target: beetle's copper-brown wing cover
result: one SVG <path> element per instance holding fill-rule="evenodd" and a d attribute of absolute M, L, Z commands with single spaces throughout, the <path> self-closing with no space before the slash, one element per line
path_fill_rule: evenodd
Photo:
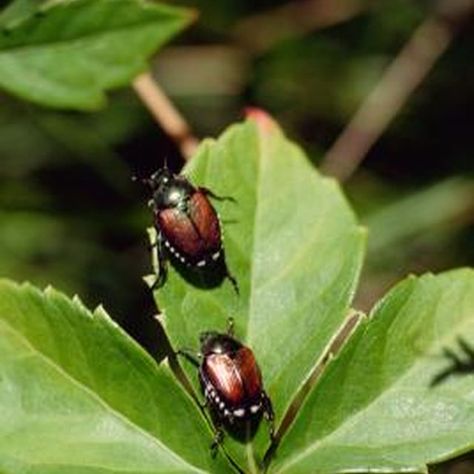
<path fill-rule="evenodd" d="M 261 373 L 251 350 L 247 347 L 243 347 L 234 353 L 226 354 L 212 354 L 206 357 L 205 367 L 205 371 L 213 386 L 218 389 L 221 396 L 231 405 L 236 406 L 240 405 L 242 400 L 251 400 L 259 397 L 262 387 Z"/>
<path fill-rule="evenodd" d="M 191 263 L 195 263 L 211 255 L 219 250 L 221 246 L 221 237 L 218 217 L 216 212 L 207 198 L 201 191 L 196 191 L 192 196 L 188 205 L 188 215 L 176 209 L 168 209 L 160 211 L 157 216 L 158 225 L 164 236 L 177 251 Z"/>

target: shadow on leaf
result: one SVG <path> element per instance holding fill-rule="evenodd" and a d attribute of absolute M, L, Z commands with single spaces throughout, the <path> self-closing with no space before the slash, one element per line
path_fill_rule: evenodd
<path fill-rule="evenodd" d="M 452 350 L 446 347 L 443 351 L 443 355 L 450 363 L 449 367 L 438 373 L 431 382 L 430 386 L 433 387 L 445 382 L 450 376 L 474 374 L 474 348 L 469 345 L 463 338 L 459 337 L 458 336 L 457 341 L 460 351 L 459 355 Z"/>
<path fill-rule="evenodd" d="M 238 285 L 235 279 L 229 272 L 225 259 L 224 252 L 221 252 L 220 258 L 216 261 L 210 263 L 204 267 L 200 268 L 196 267 L 190 267 L 183 264 L 171 256 L 169 256 L 169 260 L 180 276 L 192 285 L 198 288 L 207 289 L 215 288 L 221 285 L 225 279 L 229 280 L 237 294 L 239 293 Z"/>

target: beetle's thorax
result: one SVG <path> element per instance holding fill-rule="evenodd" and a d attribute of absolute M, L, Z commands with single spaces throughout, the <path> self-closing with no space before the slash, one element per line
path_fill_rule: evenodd
<path fill-rule="evenodd" d="M 226 334 L 223 334 L 212 331 L 208 332 L 205 332 L 200 335 L 201 347 L 201 353 L 205 356 L 211 354 L 226 354 L 235 352 L 244 346 L 241 343 L 232 337 Z"/>
<path fill-rule="evenodd" d="M 166 169 L 162 169 L 157 174 L 152 177 L 154 186 L 153 199 L 154 204 L 157 209 L 165 209 L 176 208 L 184 211 L 185 210 L 190 197 L 195 191 L 194 187 L 184 178 L 173 174 Z"/>
<path fill-rule="evenodd" d="M 185 210 L 190 194 L 188 189 L 187 189 L 180 183 L 170 184 L 170 185 L 163 189 L 157 190 L 154 194 L 153 198 L 154 202 L 158 209 L 162 209 L 177 208 L 181 210 Z"/>

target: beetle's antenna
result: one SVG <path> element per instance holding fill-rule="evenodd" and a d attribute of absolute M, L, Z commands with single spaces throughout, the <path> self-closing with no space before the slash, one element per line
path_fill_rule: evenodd
<path fill-rule="evenodd" d="M 227 322 L 227 334 L 232 337 L 234 336 L 235 328 L 235 322 L 233 317 L 231 316 L 229 316 Z"/>
<path fill-rule="evenodd" d="M 145 185 L 151 188 L 152 188 L 152 179 L 150 178 L 141 178 L 136 175 L 132 175 L 131 179 L 133 183 L 134 182 L 140 182 Z"/>

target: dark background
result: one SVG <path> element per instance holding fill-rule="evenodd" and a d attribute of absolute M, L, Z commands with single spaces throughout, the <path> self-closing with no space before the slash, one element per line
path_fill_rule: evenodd
<path fill-rule="evenodd" d="M 178 170 L 183 161 L 178 149 L 149 115 L 130 88 L 112 93 L 107 109 L 91 114 L 49 111 L 0 94 L 0 276 L 29 281 L 41 287 L 50 284 L 70 295 L 78 293 L 90 308 L 100 304 L 149 350 L 156 353 L 156 328 L 151 321 L 156 308 L 141 276 L 151 272 L 145 227 L 152 224 L 145 190 L 130 180 L 133 174 L 144 176 L 162 165 L 164 157 Z M 419 25 L 439 9 L 439 3 L 430 1 L 384 0 L 376 2 L 347 0 L 282 2 L 263 0 L 191 1 L 173 2 L 199 10 L 199 21 L 159 54 L 153 64 L 156 78 L 190 124 L 197 137 L 216 136 L 228 125 L 242 118 L 243 107 L 251 105 L 267 109 L 293 139 L 302 145 L 316 165 L 323 163 L 325 153 Z M 366 310 L 395 282 L 411 272 L 438 271 L 474 263 L 474 28 L 467 20 L 438 62 L 343 187 L 362 222 L 369 227 L 369 249 L 355 307 Z M 469 461 L 446 467 L 443 472 L 474 472 Z"/>

